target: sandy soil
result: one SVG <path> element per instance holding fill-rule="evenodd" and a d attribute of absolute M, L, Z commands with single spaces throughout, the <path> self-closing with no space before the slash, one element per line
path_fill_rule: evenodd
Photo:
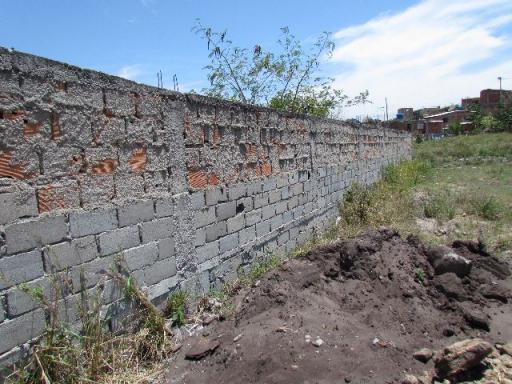
<path fill-rule="evenodd" d="M 170 364 L 165 383 L 398 383 L 406 372 L 417 374 L 432 368 L 432 361 L 425 364 L 413 358 L 413 352 L 425 347 L 437 350 L 454 341 L 478 336 L 492 343 L 512 341 L 512 308 L 510 304 L 512 283 L 508 266 L 480 249 L 478 243 L 456 242 L 450 247 L 427 248 L 415 238 L 402 239 L 393 230 L 370 231 L 359 238 L 316 249 L 304 257 L 291 260 L 265 276 L 254 286 L 240 291 L 236 297 L 234 315 L 226 320 L 213 322 L 202 331 L 202 335 L 187 339 Z M 472 261 L 471 269 L 458 265 L 454 269 L 461 277 L 450 271 L 453 266 L 439 265 L 440 256 L 452 252 Z"/>

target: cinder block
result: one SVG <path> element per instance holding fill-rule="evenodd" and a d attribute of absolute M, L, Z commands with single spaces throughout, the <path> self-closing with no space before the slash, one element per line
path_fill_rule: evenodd
<path fill-rule="evenodd" d="M 206 242 L 209 242 L 214 241 L 221 237 L 226 235 L 227 233 L 227 225 L 225 220 L 221 222 L 210 225 L 206 227 Z"/>
<path fill-rule="evenodd" d="M 254 197 L 254 207 L 255 209 L 268 205 L 269 201 L 268 198 L 269 194 L 267 193 L 262 193 L 264 194 L 259 194 L 255 196 Z"/>
<path fill-rule="evenodd" d="M 243 184 L 237 184 L 239 185 L 230 186 L 228 190 L 228 197 L 230 201 L 237 200 L 247 195 L 247 186 Z"/>
<path fill-rule="evenodd" d="M 159 199 L 155 201 L 155 215 L 157 218 L 168 217 L 173 215 L 174 213 L 174 204 L 172 200 L 173 199 L 168 198 L 166 199 Z"/>
<path fill-rule="evenodd" d="M 289 189 L 287 186 L 280 189 L 281 193 L 281 199 L 283 199 L 284 200 L 289 198 L 290 196 Z"/>
<path fill-rule="evenodd" d="M 220 188 L 216 187 L 218 188 L 212 188 L 206 189 L 205 193 L 206 205 L 210 206 L 211 205 L 215 205 L 221 202 L 224 202 L 228 200 L 227 197 L 227 192 L 225 188 Z"/>
<path fill-rule="evenodd" d="M 288 210 L 288 206 L 286 201 L 281 201 L 275 204 L 275 210 L 276 214 L 280 214 L 287 211 Z"/>
<path fill-rule="evenodd" d="M 259 237 L 263 236 L 269 233 L 271 229 L 270 222 L 270 220 L 266 220 L 256 224 L 256 235 Z"/>
<path fill-rule="evenodd" d="M 78 292 L 84 288 L 90 288 L 96 285 L 101 280 L 106 280 L 107 278 L 106 272 L 107 272 L 115 266 L 114 254 L 109 256 L 95 259 L 87 263 L 77 266 L 71 268 L 71 276 L 73 287 L 73 292 Z M 81 275 L 82 273 L 85 280 L 82 286 Z"/>
<path fill-rule="evenodd" d="M 283 220 L 282 215 L 277 215 L 270 219 L 271 229 L 271 231 L 275 231 L 276 230 L 282 225 L 283 225 Z"/>
<path fill-rule="evenodd" d="M 290 237 L 288 231 L 286 231 L 278 236 L 277 241 L 278 246 L 279 246 L 283 245 L 287 243 Z"/>
<path fill-rule="evenodd" d="M 265 220 L 270 218 L 274 216 L 275 214 L 275 206 L 273 205 L 267 205 L 262 208 L 262 220 Z"/>
<path fill-rule="evenodd" d="M 178 275 L 176 275 L 169 278 L 163 280 L 148 288 L 147 293 L 150 300 L 153 300 L 160 297 L 167 295 L 179 284 Z"/>
<path fill-rule="evenodd" d="M 96 234 L 116 228 L 118 225 L 117 215 L 115 209 L 108 209 L 104 210 L 97 210 L 85 212 L 74 212 L 69 215 L 70 231 L 72 237 L 81 237 L 93 234 Z"/>
<path fill-rule="evenodd" d="M 299 198 L 296 196 L 295 196 L 291 198 L 287 201 L 288 206 L 288 210 L 291 210 L 299 205 Z"/>
<path fill-rule="evenodd" d="M 7 248 L 7 253 L 11 254 L 58 242 L 67 237 L 67 226 L 64 216 L 46 216 L 35 220 L 25 221 L 9 225 L 5 227 L 5 236 Z"/>
<path fill-rule="evenodd" d="M 160 282 L 177 274 L 176 265 L 176 260 L 174 256 L 169 258 L 157 261 L 144 269 L 144 280 L 145 284 L 149 286 Z"/>
<path fill-rule="evenodd" d="M 39 303 L 34 300 L 30 294 L 24 292 L 15 286 L 6 293 L 8 308 L 7 308 L 9 316 L 14 317 L 33 310 L 39 307 Z M 27 283 L 26 285 L 28 289 L 41 289 L 45 297 L 52 297 L 52 294 L 49 280 L 44 277 Z"/>
<path fill-rule="evenodd" d="M 44 312 L 41 308 L 37 310 L 26 314 L 11 320 L 7 320 L 0 324 L 0 354 L 1 354 L 38 336 L 42 333 L 45 327 L 45 317 Z"/>
<path fill-rule="evenodd" d="M 280 200 L 281 198 L 281 190 L 277 189 L 276 189 L 269 192 L 269 203 L 272 204 Z"/>
<path fill-rule="evenodd" d="M 153 200 L 138 202 L 118 208 L 119 227 L 123 227 L 151 220 L 154 218 L 154 211 Z"/>
<path fill-rule="evenodd" d="M 100 252 L 101 255 L 104 256 L 120 252 L 127 249 L 134 247 L 140 244 L 139 231 L 137 226 L 130 226 L 103 233 L 98 236 Z"/>
<path fill-rule="evenodd" d="M 258 209 L 245 213 L 245 218 L 246 226 L 251 226 L 261 221 L 262 213 L 262 208 Z"/>
<path fill-rule="evenodd" d="M 242 212 L 239 208 L 243 207 L 243 212 L 249 212 L 249 211 L 253 210 L 253 198 L 251 197 L 245 197 L 247 198 L 242 198 L 238 200 L 237 200 L 236 204 L 238 213 Z"/>
<path fill-rule="evenodd" d="M 1 300 L 0 301 L 0 323 L 4 321 L 5 317 L 5 312 L 3 304 Z M 1 364 L 1 359 L 0 362 Z"/>
<path fill-rule="evenodd" d="M 26 190 L 18 191 L 11 193 L 4 193 L 0 194 L 0 206 L 2 210 L 0 217 L 0 225 L 7 224 L 19 218 L 34 216 L 38 216 L 38 210 L 36 197 L 34 189 L 28 189 Z"/>
<path fill-rule="evenodd" d="M 268 179 L 270 180 L 265 181 L 263 185 L 263 192 L 267 192 L 273 190 L 277 188 L 277 184 L 276 180 Z"/>
<path fill-rule="evenodd" d="M 206 203 L 205 198 L 205 192 L 203 191 L 197 191 L 199 192 L 195 192 L 190 195 L 192 209 L 194 210 L 198 210 L 204 208 Z"/>
<path fill-rule="evenodd" d="M 205 227 L 200 228 L 196 229 L 195 234 L 194 246 L 196 247 L 204 245 L 206 242 L 206 231 Z"/>
<path fill-rule="evenodd" d="M 242 246 L 252 241 L 256 238 L 256 227 L 257 226 L 253 225 L 246 228 L 239 232 L 239 242 Z"/>
<path fill-rule="evenodd" d="M 160 239 L 158 242 L 159 253 L 159 257 L 158 257 L 160 260 L 168 258 L 174 255 L 175 255 L 175 242 L 174 238 L 163 238 L 165 239 Z"/>
<path fill-rule="evenodd" d="M 194 217 L 195 228 L 199 228 L 214 223 L 216 220 L 215 209 L 216 208 L 212 206 L 195 212 Z"/>
<path fill-rule="evenodd" d="M 295 196 L 298 195 L 303 192 L 303 183 L 297 183 L 290 187 L 290 190 L 291 194 Z"/>
<path fill-rule="evenodd" d="M 262 185 L 261 181 L 253 181 L 255 182 L 248 183 L 246 184 L 247 188 L 247 196 L 252 196 L 258 194 L 262 192 Z"/>
<path fill-rule="evenodd" d="M 291 211 L 287 211 L 283 213 L 283 224 L 287 224 L 293 221 L 293 212 Z"/>
<path fill-rule="evenodd" d="M 157 242 L 151 242 L 137 247 L 128 249 L 123 252 L 124 260 L 127 266 L 130 271 L 141 269 L 146 266 L 150 265 L 158 259 L 159 255 L 159 251 Z"/>
<path fill-rule="evenodd" d="M 227 220 L 227 230 L 228 234 L 230 234 L 239 231 L 243 228 L 245 227 L 245 218 L 244 214 L 239 214 L 234 217 Z"/>
<path fill-rule="evenodd" d="M 197 262 L 197 264 L 201 264 L 206 261 L 211 259 L 219 255 L 219 241 L 214 241 L 212 242 L 206 244 L 206 245 L 196 248 Z"/>
<path fill-rule="evenodd" d="M 232 202 L 228 202 L 216 205 L 216 216 L 218 221 L 225 220 L 236 215 L 236 203 L 237 202 L 233 201 Z"/>
<path fill-rule="evenodd" d="M 173 234 L 175 230 L 174 220 L 172 217 L 168 217 L 146 222 L 141 224 L 142 238 L 142 242 L 145 243 L 161 239 L 173 237 Z"/>
<path fill-rule="evenodd" d="M 238 237 L 238 233 L 233 233 L 235 234 L 228 235 L 220 239 L 219 244 L 220 252 L 221 254 L 225 252 L 227 252 L 234 249 L 238 246 L 239 242 Z"/>
<path fill-rule="evenodd" d="M 28 252 L 7 257 L 0 258 L 0 270 L 3 276 L 0 280 L 0 290 L 22 283 L 30 281 L 43 276 L 44 273 L 42 256 L 41 251 L 37 250 Z"/>
<path fill-rule="evenodd" d="M 188 279 L 181 282 L 180 285 L 180 289 L 184 290 L 194 296 L 200 296 L 205 294 L 209 292 L 210 288 L 210 280 L 208 271 L 203 271 Z"/>
<path fill-rule="evenodd" d="M 81 238 L 75 239 L 71 241 L 57 244 L 49 246 L 45 254 L 48 265 L 52 267 L 52 270 L 60 271 L 73 266 L 87 262 L 97 257 L 98 255 L 97 245 L 94 236 L 89 236 Z"/>

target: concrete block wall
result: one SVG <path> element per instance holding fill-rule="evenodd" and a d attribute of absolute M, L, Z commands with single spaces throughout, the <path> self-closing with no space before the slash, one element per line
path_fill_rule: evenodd
<path fill-rule="evenodd" d="M 270 252 L 287 253 L 334 220 L 337 214 L 337 203 L 353 182 L 373 183 L 386 165 L 410 156 L 412 138 L 407 133 L 375 127 L 350 125 L 344 122 L 279 113 L 273 110 L 162 90 L 41 58 L 0 48 L 0 273 L 0 365 L 10 363 L 24 354 L 28 344 L 43 331 L 46 313 L 16 286 L 40 287 L 50 297 L 56 280 L 65 297 L 61 302 L 63 315 L 72 322 L 78 318 L 77 307 L 82 289 L 101 290 L 106 310 L 112 314 L 123 313 L 121 293 L 105 272 L 119 259 L 154 300 L 159 301 L 177 288 L 201 294 L 236 277 L 237 273 Z"/>

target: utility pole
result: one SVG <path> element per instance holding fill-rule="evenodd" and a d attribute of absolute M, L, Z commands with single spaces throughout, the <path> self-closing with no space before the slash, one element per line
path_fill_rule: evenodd
<path fill-rule="evenodd" d="M 500 103 L 501 105 L 502 99 L 502 77 L 500 76 L 498 77 L 499 83 L 499 89 L 500 93 L 499 94 Z"/>
<path fill-rule="evenodd" d="M 387 122 L 389 120 L 388 111 L 388 104 L 387 97 L 385 97 L 385 118 Z"/>

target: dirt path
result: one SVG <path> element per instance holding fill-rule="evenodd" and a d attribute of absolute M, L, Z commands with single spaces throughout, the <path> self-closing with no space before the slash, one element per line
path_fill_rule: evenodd
<path fill-rule="evenodd" d="M 341 242 L 312 251 L 305 257 L 289 261 L 280 268 L 267 274 L 258 285 L 239 293 L 235 300 L 235 314 L 232 319 L 216 322 L 205 328 L 199 346 L 193 346 L 200 338 L 188 339 L 171 363 L 166 383 L 398 383 L 406 372 L 419 373 L 431 368 L 432 362 L 424 364 L 412 358 L 414 352 L 424 347 L 438 349 L 454 341 L 477 336 L 494 343 L 512 341 L 512 307 L 510 303 L 512 283 L 508 266 L 479 250 L 476 243 L 455 243 L 451 249 L 446 247 L 427 248 L 413 238 L 404 240 L 391 230 L 372 231 L 354 240 Z M 199 347 L 206 356 L 196 361 L 185 359 L 186 354 L 193 354 Z M 453 252 L 466 259 L 454 257 Z"/>

